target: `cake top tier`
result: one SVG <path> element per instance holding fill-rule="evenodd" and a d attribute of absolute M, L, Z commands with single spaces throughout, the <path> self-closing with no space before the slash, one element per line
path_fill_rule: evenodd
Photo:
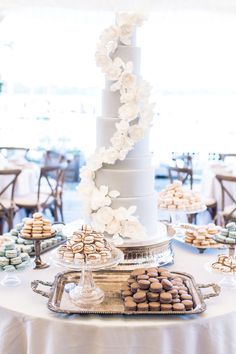
<path fill-rule="evenodd" d="M 119 76 L 122 64 L 122 60 L 116 54 L 114 59 L 114 54 L 117 50 L 117 48 L 121 49 L 126 46 L 134 46 L 135 44 L 136 30 L 137 26 L 141 26 L 145 18 L 144 16 L 139 14 L 123 13 L 117 13 L 115 24 L 105 29 L 100 36 L 100 39 L 95 56 L 96 62 L 103 72 L 107 74 L 107 80 L 115 80 Z M 108 70 L 111 66 L 112 66 L 112 70 Z M 112 65 L 112 60 L 114 61 Z"/>

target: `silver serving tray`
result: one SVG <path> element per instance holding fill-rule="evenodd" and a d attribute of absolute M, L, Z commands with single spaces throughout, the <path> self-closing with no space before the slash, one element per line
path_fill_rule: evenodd
<path fill-rule="evenodd" d="M 36 280 L 31 283 L 32 290 L 41 295 L 48 298 L 48 302 L 47 305 L 50 310 L 58 313 L 71 314 L 86 314 L 109 315 L 176 315 L 199 314 L 206 310 L 206 305 L 204 300 L 220 294 L 220 288 L 216 283 L 206 284 L 197 284 L 192 276 L 186 273 L 178 272 L 172 272 L 172 273 L 182 277 L 189 290 L 189 292 L 193 297 L 194 306 L 192 310 L 179 312 L 177 311 L 128 311 L 124 309 L 124 304 L 121 295 L 121 285 L 126 282 L 130 274 L 130 271 L 99 271 L 94 274 L 94 279 L 96 283 L 105 293 L 105 300 L 100 304 L 88 309 L 82 309 L 73 304 L 70 300 L 67 288 L 69 284 L 78 284 L 80 277 L 80 273 L 73 270 L 61 273 L 56 275 L 53 283 Z M 203 295 L 200 290 L 202 288 L 208 288 L 212 286 L 213 292 Z M 49 293 L 38 289 L 39 284 L 50 287 Z"/>

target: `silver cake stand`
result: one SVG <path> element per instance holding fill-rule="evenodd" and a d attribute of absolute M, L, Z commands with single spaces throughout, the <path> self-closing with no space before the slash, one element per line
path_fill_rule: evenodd
<path fill-rule="evenodd" d="M 117 247 L 123 252 L 124 256 L 123 262 L 120 262 L 118 266 L 115 267 L 115 269 L 120 270 L 131 270 L 135 268 L 142 267 L 162 266 L 173 263 L 174 259 L 174 254 L 172 246 L 173 229 L 170 225 L 166 225 L 163 223 L 158 223 L 157 236 L 151 239 L 143 241 L 129 242 L 125 242 L 121 245 Z"/>
<path fill-rule="evenodd" d="M 172 241 L 174 234 L 174 230 L 170 224 L 165 224 L 162 222 L 157 222 L 157 230 L 156 235 L 152 238 L 145 241 L 128 242 L 125 239 L 122 245 L 115 244 L 115 247 L 119 248 L 124 254 L 124 259 L 114 268 L 111 270 L 131 270 L 135 268 L 146 266 L 161 266 L 173 263 L 174 259 L 174 253 L 172 247 Z M 73 231 L 81 227 L 85 222 L 81 219 L 78 220 L 66 225 L 64 232 L 67 235 L 71 235 Z M 110 236 L 106 238 L 111 242 Z"/>

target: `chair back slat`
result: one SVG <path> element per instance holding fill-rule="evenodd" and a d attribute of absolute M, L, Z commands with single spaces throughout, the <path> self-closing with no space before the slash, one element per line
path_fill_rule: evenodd
<path fill-rule="evenodd" d="M 230 189 L 230 186 L 232 186 L 232 184 L 235 184 L 235 191 L 236 189 L 236 176 L 218 175 L 217 173 L 216 178 L 216 179 L 219 183 L 221 188 L 221 211 L 224 211 L 226 205 L 225 204 L 225 199 L 227 195 L 235 207 L 233 207 L 229 214 L 229 218 L 236 210 L 236 197 Z"/>
<path fill-rule="evenodd" d="M 168 173 L 170 182 L 173 183 L 175 176 L 179 180 L 184 184 L 185 184 L 188 182 L 190 183 L 190 187 L 192 190 L 193 184 L 193 172 L 191 168 L 187 168 L 173 167 L 169 166 L 168 169 Z"/>
<path fill-rule="evenodd" d="M 59 192 L 59 187 L 62 187 L 64 182 L 64 172 L 65 168 L 60 165 L 56 165 L 58 166 L 45 166 L 41 167 L 39 181 L 38 181 L 37 202 L 38 206 L 40 203 L 40 197 L 42 190 L 43 185 L 43 181 L 46 181 L 46 185 L 48 188 L 49 193 L 48 194 L 46 199 L 43 204 L 47 204 L 47 203 L 51 197 L 55 199 L 57 199 Z"/>
<path fill-rule="evenodd" d="M 28 153 L 30 149 L 29 148 L 19 147 L 8 147 L 0 146 L 0 152 L 7 158 L 9 158 L 20 152 L 21 153 L 23 153 L 24 158 L 26 158 Z"/>
<path fill-rule="evenodd" d="M 0 197 L 3 196 L 4 193 L 9 190 L 10 192 L 10 196 L 11 204 L 13 204 L 14 200 L 14 195 L 16 182 L 18 177 L 21 172 L 21 170 L 19 169 L 9 169 L 7 170 L 0 170 L 0 178 L 4 176 L 4 177 L 9 176 L 9 178 L 11 178 L 9 182 L 9 180 L 5 182 L 4 180 L 3 185 L 3 186 L 1 190 L 0 191 Z M 0 200 L 0 204 L 3 209 L 4 207 Z"/>

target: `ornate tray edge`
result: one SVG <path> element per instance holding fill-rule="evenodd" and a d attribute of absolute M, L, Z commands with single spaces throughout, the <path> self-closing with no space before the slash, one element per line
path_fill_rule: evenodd
<path fill-rule="evenodd" d="M 56 275 L 53 283 L 47 283 L 40 281 L 34 281 L 50 287 L 49 294 L 36 289 L 33 285 L 34 282 L 31 283 L 31 287 L 36 293 L 40 293 L 41 295 L 49 298 L 47 305 L 48 309 L 55 313 L 67 314 L 68 315 L 74 314 L 81 315 L 110 315 L 139 316 L 148 315 L 146 316 L 155 315 L 170 315 L 174 316 L 179 315 L 185 315 L 200 314 L 206 310 L 206 305 L 204 301 L 207 298 L 219 295 L 220 289 L 218 285 L 213 283 L 209 284 L 197 284 L 193 276 L 188 273 L 183 272 L 173 271 L 173 273 L 183 277 L 188 278 L 199 299 L 199 305 L 192 310 L 186 311 L 141 311 L 127 311 L 97 310 L 82 310 L 78 308 L 78 310 L 68 310 L 62 309 L 53 303 L 53 296 L 56 290 L 58 292 L 57 283 L 58 285 L 58 280 L 66 274 L 74 271 L 61 272 Z M 211 286 L 215 292 L 207 295 L 202 295 L 200 288 L 206 288 Z M 96 273 L 104 274 L 108 274 L 112 271 L 99 271 Z M 123 271 L 122 274 L 126 273 L 129 274 L 129 271 Z"/>

